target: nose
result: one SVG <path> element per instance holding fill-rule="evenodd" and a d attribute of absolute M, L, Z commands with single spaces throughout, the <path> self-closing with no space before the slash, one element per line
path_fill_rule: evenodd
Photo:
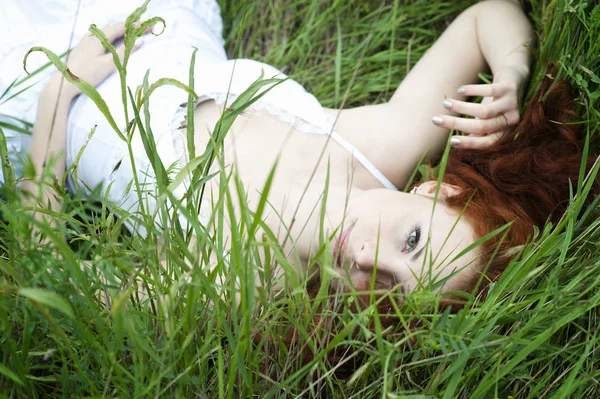
<path fill-rule="evenodd" d="M 390 263 L 386 254 L 383 246 L 379 243 L 369 240 L 363 242 L 359 248 L 355 251 L 353 259 L 353 264 L 350 270 L 353 280 L 372 280 L 375 270 L 377 274 L 375 279 L 387 286 L 393 286 L 396 280 Z"/>
<path fill-rule="evenodd" d="M 365 270 L 373 270 L 377 264 L 377 270 L 382 269 L 382 257 L 383 253 L 381 243 L 378 247 L 377 243 L 370 240 L 365 240 L 360 246 L 354 254 L 354 261 L 357 265 L 359 269 Z"/>

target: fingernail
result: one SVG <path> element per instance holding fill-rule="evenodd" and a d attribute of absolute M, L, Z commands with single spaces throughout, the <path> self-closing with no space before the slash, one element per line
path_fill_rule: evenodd
<path fill-rule="evenodd" d="M 442 101 L 442 103 L 443 107 L 450 110 L 452 107 L 452 102 L 449 100 L 446 99 Z"/>
<path fill-rule="evenodd" d="M 450 139 L 450 144 L 452 147 L 456 147 L 460 145 L 461 142 L 459 138 L 455 136 Z"/>
<path fill-rule="evenodd" d="M 444 121 L 442 117 L 438 116 L 434 116 L 433 118 L 432 116 L 432 122 L 437 125 L 441 125 Z"/>
<path fill-rule="evenodd" d="M 463 87 L 461 87 L 457 89 L 457 93 L 462 94 L 464 94 L 466 91 L 467 90 Z"/>

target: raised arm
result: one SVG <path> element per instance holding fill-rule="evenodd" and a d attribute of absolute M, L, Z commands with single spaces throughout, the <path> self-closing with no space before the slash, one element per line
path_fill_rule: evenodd
<path fill-rule="evenodd" d="M 525 85 L 529 73 L 530 47 L 534 36 L 530 24 L 517 2 L 505 0 L 494 0 L 476 4 L 459 15 L 414 67 L 400 85 L 390 101 L 385 104 L 361 107 L 340 111 L 337 129 L 353 143 L 398 187 L 403 187 L 418 161 L 426 153 L 428 159 L 438 157 L 448 137 L 447 132 L 452 128 L 479 136 L 465 138 L 459 145 L 472 148 L 478 145 L 477 140 L 487 139 L 486 135 L 498 132 L 509 124 L 515 124 L 514 114 L 517 110 L 517 91 Z M 470 105 L 462 102 L 466 95 L 497 95 L 497 100 L 487 105 Z M 494 75 L 494 85 L 468 85 L 477 82 L 479 72 L 491 70 Z M 478 120 L 451 117 L 448 109 L 443 107 L 443 100 L 449 100 L 451 110 L 482 118 Z M 463 93 L 456 93 L 461 86 L 465 89 Z"/>

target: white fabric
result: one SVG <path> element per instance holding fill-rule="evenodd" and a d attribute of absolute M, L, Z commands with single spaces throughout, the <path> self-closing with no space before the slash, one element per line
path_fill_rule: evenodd
<path fill-rule="evenodd" d="M 202 11 L 207 1 L 195 2 L 196 9 L 174 5 L 167 1 L 165 8 L 154 8 L 148 16 L 159 15 L 165 19 L 167 26 L 163 34 L 156 36 L 150 34 L 144 35 L 144 44 L 137 52 L 133 53 L 128 65 L 127 81 L 132 90 L 141 85 L 148 68 L 150 84 L 164 77 L 173 78 L 185 83 L 189 81 L 189 66 L 194 47 L 198 48 L 195 64 L 202 65 L 221 63 L 227 60 L 223 47 L 223 39 L 207 24 Z M 78 162 L 78 186 L 92 188 L 100 184 L 104 186 L 108 199 L 117 204 L 123 209 L 134 213 L 139 210 L 139 197 L 134 184 L 134 172 L 126 143 L 121 140 L 91 100 L 81 95 L 73 104 L 69 119 L 69 133 L 67 141 L 67 165 L 71 165 L 76 159 L 78 153 L 85 144 L 89 131 L 96 125 L 96 130 Z M 151 118 L 151 128 L 156 144 L 157 151 L 165 167 L 175 173 L 179 168 L 179 156 L 174 150 L 173 135 L 170 126 L 179 105 L 188 100 L 188 94 L 181 89 L 171 86 L 157 88 L 149 99 L 149 107 Z M 146 211 L 152 213 L 156 208 L 154 174 L 150 161 L 146 155 L 140 135 L 135 133 L 132 143 L 136 174 L 143 192 L 141 197 Z M 124 131 L 127 124 L 122 106 L 120 80 L 118 74 L 113 74 L 96 88 L 108 105 L 117 124 Z M 186 187 L 180 186 L 173 194 L 180 199 Z M 133 230 L 141 231 L 139 226 L 128 226 Z M 130 108 L 129 121 L 135 116 Z M 218 26 L 220 31 L 220 18 Z"/>
<path fill-rule="evenodd" d="M 113 23 L 121 22 L 137 7 L 141 4 L 142 0 L 0 0 L 0 95 L 16 80 L 21 79 L 27 76 L 23 68 L 23 57 L 32 46 L 43 46 L 60 55 L 68 50 L 72 30 L 74 46 L 88 31 L 89 25 L 93 23 L 100 27 Z M 222 46 L 222 23 L 219 7 L 215 0 L 152 0 L 143 19 L 157 15 L 169 20 L 164 37 L 178 40 L 183 48 L 194 42 L 193 37 L 204 36 L 203 43 L 216 52 L 211 56 L 222 60 L 226 59 Z M 15 124 L 14 120 L 1 114 L 12 116 L 31 122 L 35 120 L 38 98 L 44 84 L 55 71 L 52 67 L 48 67 L 22 85 L 14 88 L 0 103 L 0 122 Z M 28 152 L 30 136 L 6 129 L 2 129 L 7 137 L 9 156 L 18 177 L 22 174 L 22 157 Z M 28 61 L 28 71 L 34 71 L 48 62 L 47 58 L 40 52 L 30 54 Z M 18 96 L 2 103 L 11 95 L 32 84 L 34 85 Z M 189 26 L 177 20 L 178 15 L 188 22 L 200 22 Z M 81 117 L 71 113 L 71 119 Z M 0 183 L 4 182 L 0 173 Z M 121 104 L 120 98 L 116 104 Z"/>
<path fill-rule="evenodd" d="M 266 93 L 251 106 L 256 109 L 265 110 L 299 130 L 307 133 L 326 134 L 348 151 L 385 187 L 394 190 L 398 190 L 358 149 L 335 131 L 335 118 L 326 112 L 318 100 L 294 80 L 288 79 L 282 83 L 273 87 L 269 90 L 263 89 Z M 255 81 L 263 74 L 265 79 L 276 77 L 286 80 L 287 76 L 272 66 L 256 61 L 244 59 L 238 59 L 211 65 L 203 65 L 197 70 L 196 77 L 197 87 L 201 90 L 199 100 L 214 99 L 217 103 L 222 104 L 226 102 L 230 104 Z"/>
<path fill-rule="evenodd" d="M 145 73 L 150 68 L 149 81 L 153 82 L 163 77 L 175 78 L 187 84 L 193 47 L 198 48 L 195 73 L 195 88 L 201 101 L 210 99 L 229 104 L 263 73 L 265 78 L 287 78 L 284 74 L 269 65 L 249 60 L 228 60 L 223 48 L 222 25 L 219 7 L 215 0 L 152 0 L 142 20 L 157 15 L 166 19 L 166 29 L 161 36 L 145 35 L 143 47 L 131 56 L 128 68 L 128 84 L 133 90 L 142 83 Z M 73 45 L 77 44 L 92 22 L 101 27 L 125 19 L 141 2 L 136 0 L 82 0 L 79 9 L 77 0 L 1 0 L 0 5 L 0 23 L 10 35 L 0 34 L 0 94 L 16 78 L 25 76 L 22 67 L 23 56 L 31 46 L 42 45 L 60 54 L 68 49 L 70 35 L 73 29 Z M 110 200 L 127 210 L 138 211 L 138 195 L 130 188 L 134 175 L 126 145 L 113 130 L 91 100 L 81 95 L 74 103 L 70 111 L 66 154 L 68 166 L 72 165 L 94 126 L 96 130 L 79 159 L 77 177 L 79 186 L 93 188 L 101 183 Z M 328 134 L 350 152 L 387 188 L 396 189 L 357 149 L 335 132 L 333 117 L 326 113 L 317 99 L 296 82 L 288 79 L 271 90 L 252 106 L 257 109 L 266 110 L 301 131 L 318 134 Z M 184 114 L 179 105 L 187 100 L 187 93 L 174 86 L 158 88 L 150 98 L 151 125 L 159 154 L 166 168 L 176 170 L 182 166 L 179 160 L 186 160 L 185 130 L 173 129 L 173 124 Z M 0 104 L 0 112 L 34 122 L 38 97 L 44 83 L 54 72 L 51 66 L 30 81 L 40 83 L 5 104 Z M 97 88 L 107 103 L 116 122 L 124 131 L 127 124 L 123 113 L 119 77 L 114 73 Z M 140 181 L 153 193 L 154 176 L 140 138 L 137 133 L 132 142 L 136 173 Z M 5 130 L 12 161 L 28 151 L 29 136 Z M 28 63 L 31 72 L 48 61 L 41 53 L 33 53 Z M 152 209 L 155 203 L 151 194 L 142 198 Z M 20 166 L 16 161 L 17 174 Z M 134 117 L 130 110 L 129 119 Z"/>

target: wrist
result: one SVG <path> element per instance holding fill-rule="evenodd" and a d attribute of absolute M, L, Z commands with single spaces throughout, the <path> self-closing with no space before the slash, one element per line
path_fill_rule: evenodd
<path fill-rule="evenodd" d="M 508 80 L 517 84 L 517 85 L 521 85 L 527 82 L 530 72 L 528 65 L 507 65 L 497 70 L 493 75 L 493 79 L 495 83 Z"/>
<path fill-rule="evenodd" d="M 525 81 L 529 78 L 531 58 L 531 53 L 529 48 L 527 45 L 523 44 L 508 54 L 498 68 L 493 68 L 494 76 L 498 74 L 501 75 L 507 73 L 517 78 L 521 81 Z"/>
<path fill-rule="evenodd" d="M 501 83 L 506 84 L 516 91 L 517 99 L 519 103 L 523 98 L 529 77 L 529 69 L 528 65 L 513 65 L 511 66 L 506 66 L 497 71 L 494 75 L 493 80 L 494 83 Z"/>

